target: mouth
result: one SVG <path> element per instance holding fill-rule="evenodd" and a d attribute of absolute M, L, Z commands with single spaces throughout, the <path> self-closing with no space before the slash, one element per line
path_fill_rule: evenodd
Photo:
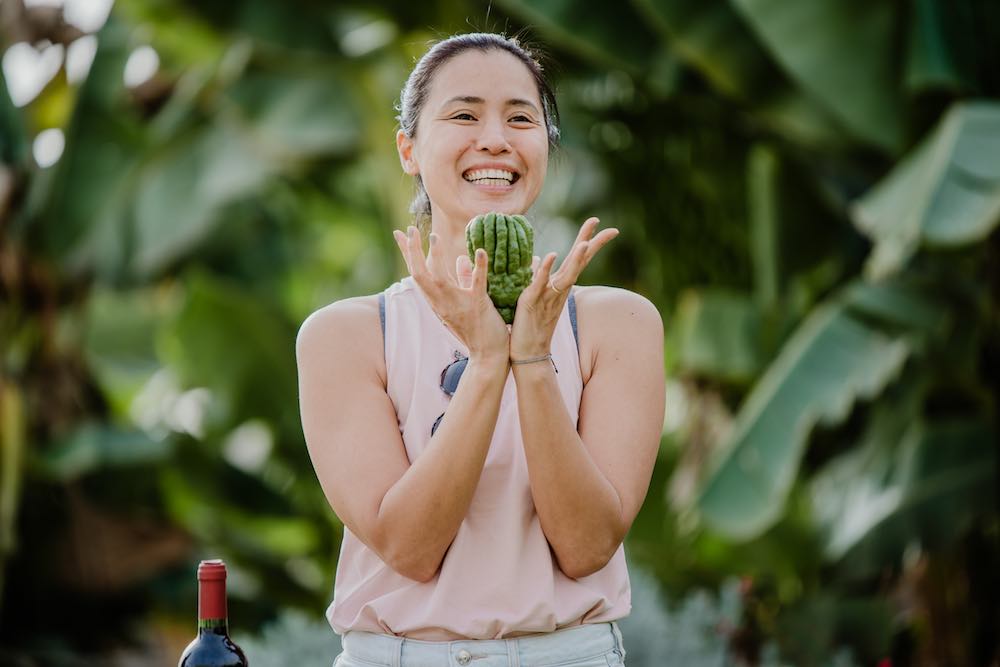
<path fill-rule="evenodd" d="M 520 174 L 512 171 L 500 169 L 470 169 L 462 174 L 465 181 L 478 185 L 493 187 L 510 187 L 520 178 Z"/>

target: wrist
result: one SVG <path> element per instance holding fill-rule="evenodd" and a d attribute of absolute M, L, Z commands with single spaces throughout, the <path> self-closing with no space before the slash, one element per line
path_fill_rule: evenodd
<path fill-rule="evenodd" d="M 551 353 L 551 346 L 547 344 L 545 345 L 535 345 L 519 347 L 516 349 L 512 347 L 509 352 L 510 359 L 514 360 L 518 360 L 538 357 Z"/>
<path fill-rule="evenodd" d="M 528 367 L 539 367 L 544 370 L 550 367 L 558 374 L 558 369 L 551 353 L 544 354 L 527 357 L 512 357 L 510 362 L 515 373 L 519 373 Z"/>
<path fill-rule="evenodd" d="M 470 353 L 467 371 L 474 369 L 485 374 L 498 373 L 505 375 L 509 369 L 509 359 L 506 355 L 493 353 L 488 354 L 482 353 L 478 354 L 474 353 Z"/>

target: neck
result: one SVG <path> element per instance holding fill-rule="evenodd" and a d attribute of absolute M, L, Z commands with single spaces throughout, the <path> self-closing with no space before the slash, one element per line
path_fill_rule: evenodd
<path fill-rule="evenodd" d="M 227 619 L 199 619 L 198 630 L 199 634 L 228 635 L 228 624 Z"/>
<path fill-rule="evenodd" d="M 465 228 L 468 221 L 445 221 L 436 215 L 432 220 L 432 231 L 438 236 L 439 246 L 444 254 L 444 263 L 449 275 L 454 279 L 456 275 L 456 261 L 459 256 L 468 256 L 465 234 Z"/>

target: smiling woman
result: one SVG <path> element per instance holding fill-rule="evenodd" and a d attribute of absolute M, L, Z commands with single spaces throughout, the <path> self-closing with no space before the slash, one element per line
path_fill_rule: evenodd
<path fill-rule="evenodd" d="M 542 129 L 549 149 L 555 148 L 559 139 L 559 118 L 555 97 L 538 61 L 515 40 L 488 33 L 459 35 L 438 44 L 423 57 L 413 70 L 401 94 L 398 120 L 401 126 L 396 139 L 400 149 L 409 151 L 418 134 L 424 140 L 425 129 L 431 119 L 452 121 L 474 127 L 485 120 L 482 116 L 486 104 L 499 98 L 503 105 L 501 110 L 508 115 L 511 126 L 524 130 Z M 414 176 L 417 193 L 410 211 L 417 216 L 417 223 L 429 230 L 429 222 L 433 213 L 422 173 L 405 162 L 413 157 L 408 154 L 404 160 L 404 170 Z M 500 68 L 507 80 L 503 82 L 529 94 L 522 97 L 513 92 L 511 97 L 505 99 L 499 86 L 493 87 L 493 81 L 482 78 L 484 60 L 497 57 L 513 60 L 514 67 Z M 456 82 L 440 80 L 448 75 L 456 79 L 467 77 L 471 86 L 485 89 L 485 95 L 472 94 L 470 89 L 463 91 L 453 86 Z M 491 166 L 511 174 L 510 182 L 522 175 L 501 161 Z M 455 62 L 454 56 L 460 52 L 467 56 Z"/>
<path fill-rule="evenodd" d="M 397 134 L 397 145 L 404 170 L 417 178 L 418 187 L 426 190 L 424 212 L 444 238 L 458 236 L 472 217 L 489 210 L 522 212 L 536 199 L 541 189 L 547 168 L 549 144 L 548 123 L 542 111 L 541 95 L 530 70 L 508 51 L 492 49 L 487 51 L 471 50 L 440 65 L 424 96 L 422 108 L 413 110 L 413 124 L 402 121 L 409 108 L 401 108 L 401 127 Z M 492 73 L 488 79 L 482 75 L 485 71 Z"/>
<path fill-rule="evenodd" d="M 588 262 L 619 232 L 612 228 L 597 232 L 597 218 L 587 219 L 557 271 L 554 252 L 535 260 L 529 284 L 518 297 L 512 326 L 506 326 L 486 292 L 488 254 L 481 248 L 469 259 L 464 230 L 470 219 L 490 211 L 523 215 L 543 188 L 550 150 L 559 137 L 555 100 L 536 60 L 515 39 L 480 33 L 454 37 L 437 44 L 418 62 L 401 95 L 397 146 L 403 171 L 415 177 L 418 193 L 413 210 L 429 232 L 427 256 L 416 226 L 394 234 L 411 275 L 377 295 L 347 299 L 319 309 L 302 324 L 297 342 L 302 420 L 312 462 L 330 505 L 346 526 L 328 619 L 345 646 L 336 665 L 507 665 L 623 665 L 624 649 L 616 621 L 630 613 L 630 590 L 622 542 L 645 497 L 658 447 L 664 409 L 663 336 L 661 317 L 647 299 L 624 290 L 574 285 Z"/>

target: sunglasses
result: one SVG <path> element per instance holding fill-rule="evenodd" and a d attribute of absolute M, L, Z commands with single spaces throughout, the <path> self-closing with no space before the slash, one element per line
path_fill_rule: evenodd
<path fill-rule="evenodd" d="M 454 353 L 455 359 L 442 370 L 440 377 L 440 388 L 449 397 L 453 396 L 458 387 L 459 382 L 468 362 L 468 357 L 464 357 L 457 351 Z M 444 416 L 443 412 L 434 422 L 431 429 L 431 436 L 433 436 Z"/>

